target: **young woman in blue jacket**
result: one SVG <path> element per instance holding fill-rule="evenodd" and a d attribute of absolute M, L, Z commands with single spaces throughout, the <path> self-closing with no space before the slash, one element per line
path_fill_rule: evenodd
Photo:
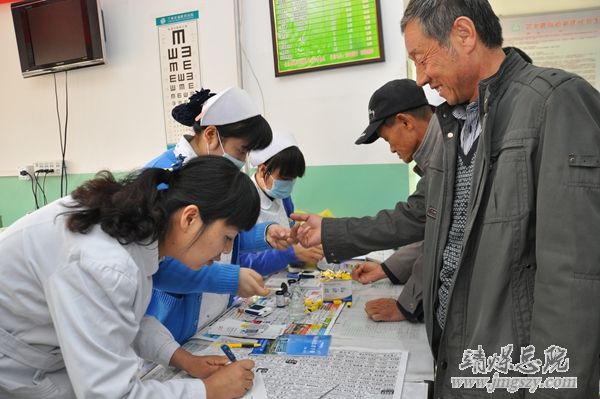
<path fill-rule="evenodd" d="M 260 251 L 273 248 L 286 248 L 286 230 L 271 223 L 258 224 L 248 231 L 241 232 L 234 240 L 231 254 L 223 254 L 219 262 L 209 267 L 202 268 L 197 272 L 189 270 L 176 259 L 166 257 L 160 264 L 159 270 L 153 277 L 154 285 L 153 294 L 147 313 L 153 316 L 166 326 L 180 345 L 195 334 L 197 330 L 217 315 L 219 309 L 226 307 L 231 301 L 230 293 L 242 296 L 265 295 L 269 292 L 263 287 L 261 276 L 249 269 L 242 269 L 236 264 L 241 251 Z M 260 114 L 247 92 L 234 86 L 215 95 L 208 90 L 197 92 L 189 101 L 174 108 L 172 114 L 177 121 L 192 128 L 195 134 L 183 136 L 174 148 L 168 150 L 147 164 L 147 168 L 176 168 L 196 157 L 207 155 L 219 155 L 228 159 L 239 169 L 243 167 L 248 151 L 267 147 L 273 137 L 269 124 Z M 242 207 L 238 212 L 247 211 Z"/>

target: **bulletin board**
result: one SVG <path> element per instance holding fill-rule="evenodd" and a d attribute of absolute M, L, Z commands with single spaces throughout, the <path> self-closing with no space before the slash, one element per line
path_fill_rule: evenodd
<path fill-rule="evenodd" d="M 569 12 L 539 14 L 515 16 L 502 16 L 500 19 L 503 31 L 504 41 L 504 46 L 510 46 L 517 47 L 526 52 L 532 59 L 534 65 L 558 68 L 580 75 L 597 89 L 600 89 L 600 8 L 597 9 Z"/>
<path fill-rule="evenodd" d="M 384 53 L 379 0 L 270 0 L 270 7 L 275 76 L 280 76 L 329 68 L 373 62 L 384 61 Z"/>

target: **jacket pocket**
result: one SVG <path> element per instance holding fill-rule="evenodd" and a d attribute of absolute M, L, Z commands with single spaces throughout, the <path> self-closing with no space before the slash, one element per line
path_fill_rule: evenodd
<path fill-rule="evenodd" d="M 492 154 L 488 177 L 483 200 L 488 202 L 485 207 L 484 223 L 495 223 L 521 219 L 528 212 L 530 199 L 533 195 L 529 174 L 529 166 L 527 162 L 527 151 L 520 140 L 507 140 Z"/>
<path fill-rule="evenodd" d="M 568 155 L 568 175 L 567 186 L 574 187 L 579 187 L 596 189 L 600 189 L 600 156 L 594 155 L 583 155 L 572 153 Z"/>

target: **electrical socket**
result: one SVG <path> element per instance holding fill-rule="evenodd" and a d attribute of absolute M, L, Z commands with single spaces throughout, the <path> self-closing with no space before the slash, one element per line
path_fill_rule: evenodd
<path fill-rule="evenodd" d="M 32 165 L 25 165 L 25 166 L 18 168 L 17 173 L 18 179 L 21 180 L 31 180 L 30 176 L 33 176 L 34 170 L 34 166 Z M 20 173 L 24 171 L 28 173 L 24 174 Z"/>
<path fill-rule="evenodd" d="M 53 170 L 53 172 L 46 174 L 42 173 L 41 175 L 54 176 L 61 176 L 62 161 L 58 160 L 59 161 L 42 161 L 34 162 L 33 167 L 34 171 L 43 170 Z"/>

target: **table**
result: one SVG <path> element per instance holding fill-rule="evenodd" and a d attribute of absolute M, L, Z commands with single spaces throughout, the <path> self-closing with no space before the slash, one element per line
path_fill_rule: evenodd
<path fill-rule="evenodd" d="M 424 381 L 433 380 L 433 359 L 428 345 L 424 324 L 420 323 L 400 322 L 375 322 L 369 319 L 364 311 L 364 304 L 371 299 L 386 297 L 397 298 L 403 287 L 393 285 L 387 280 L 383 280 L 366 286 L 353 281 L 353 297 L 352 308 L 345 307 L 330 332 L 332 336 L 331 350 L 339 350 L 346 347 L 359 347 L 371 350 L 401 350 L 409 352 L 403 389 L 402 398 L 427 398 L 428 385 Z M 143 377 L 161 380 L 185 376 L 180 372 L 172 369 L 166 370 L 159 366 Z M 183 346 L 195 353 L 209 346 L 208 342 L 194 340 Z M 286 274 L 281 274 L 273 277 L 283 279 Z"/>

